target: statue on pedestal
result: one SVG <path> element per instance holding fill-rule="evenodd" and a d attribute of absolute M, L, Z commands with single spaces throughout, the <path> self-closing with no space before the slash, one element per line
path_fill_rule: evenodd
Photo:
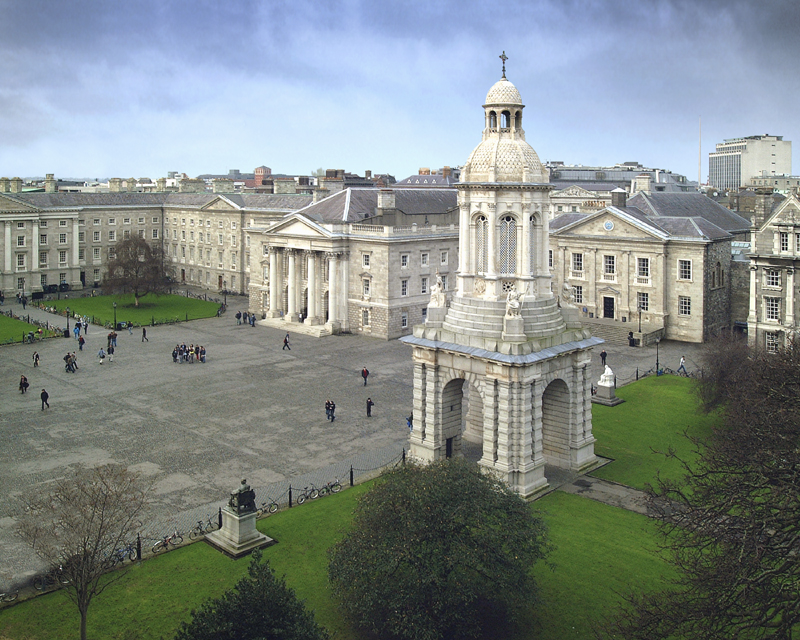
<path fill-rule="evenodd" d="M 614 387 L 614 376 L 613 372 L 609 366 L 605 364 L 605 369 L 603 374 L 602 374 L 598 383 L 599 386 L 603 386 Z"/>
<path fill-rule="evenodd" d="M 243 479 L 240 486 L 237 490 L 232 492 L 228 505 L 233 512 L 240 515 L 257 511 L 256 510 L 255 497 L 255 493 L 247 483 L 245 479 Z"/>
<path fill-rule="evenodd" d="M 516 317 L 520 316 L 524 293 L 519 292 L 515 289 L 513 289 L 508 292 L 506 302 L 506 316 L 512 317 Z"/>
<path fill-rule="evenodd" d="M 431 295 L 428 307 L 446 307 L 446 295 L 444 289 L 444 283 L 437 269 L 436 276 L 436 282 L 430 287 Z"/>

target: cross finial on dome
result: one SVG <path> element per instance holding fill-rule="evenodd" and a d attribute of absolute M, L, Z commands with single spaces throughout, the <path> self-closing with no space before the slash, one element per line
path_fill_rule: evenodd
<path fill-rule="evenodd" d="M 508 58 L 505 54 L 504 50 L 501 55 L 498 57 L 503 61 L 502 72 L 502 78 L 506 80 L 505 69 L 505 63 Z"/>

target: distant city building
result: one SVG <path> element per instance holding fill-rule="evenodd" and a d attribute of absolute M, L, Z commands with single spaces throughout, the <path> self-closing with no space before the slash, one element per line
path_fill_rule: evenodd
<path fill-rule="evenodd" d="M 452 187 L 460 180 L 460 168 L 453 168 L 446 166 L 438 170 L 431 170 L 428 168 L 420 168 L 418 174 L 410 176 L 402 180 L 398 181 L 397 185 L 405 187 L 421 187 L 425 188 L 432 187 Z"/>
<path fill-rule="evenodd" d="M 787 195 L 792 192 L 796 194 L 800 189 L 800 176 L 796 175 L 782 175 L 760 176 L 752 177 L 748 182 L 748 188 L 760 188 L 769 187 L 775 192 Z"/>
<path fill-rule="evenodd" d="M 709 184 L 720 189 L 737 189 L 748 184 L 753 177 L 765 177 L 791 174 L 791 141 L 783 141 L 783 136 L 773 136 L 766 134 L 725 140 L 716 145 L 716 151 L 709 153 Z"/>

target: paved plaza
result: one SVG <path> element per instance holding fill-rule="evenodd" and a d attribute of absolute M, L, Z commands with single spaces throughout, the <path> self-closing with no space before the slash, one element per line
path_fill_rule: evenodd
<path fill-rule="evenodd" d="M 407 441 L 406 419 L 412 407 L 412 359 L 408 345 L 349 335 L 319 338 L 291 332 L 291 350 L 282 349 L 284 331 L 264 326 L 235 325 L 235 299 L 223 317 L 148 328 L 149 342 L 141 342 L 141 331 L 120 331 L 114 361 L 98 364 L 97 350 L 106 346 L 107 329 L 90 325 L 83 353 L 74 339 L 53 339 L 34 345 L 0 346 L 0 402 L 0 588 L 32 575 L 40 564 L 26 544 L 14 537 L 12 513 L 20 493 L 47 490 L 48 484 L 76 467 L 121 462 L 151 478 L 156 486 L 152 520 L 184 526 L 211 511 L 245 478 L 255 489 L 327 481 L 352 466 L 379 465 L 401 452 Z M 608 362 L 623 383 L 655 365 L 655 349 L 608 349 Z M 698 347 L 664 342 L 660 349 L 661 364 L 675 368 L 684 351 L 691 369 L 696 367 Z M 170 353 L 177 342 L 205 345 L 208 363 L 174 364 Z M 67 350 L 78 352 L 78 373 L 66 373 L 62 359 Z M 323 405 L 328 397 L 336 403 L 336 421 L 327 422 Z M 63 325 L 65 319 L 28 308 L 33 316 Z M 50 409 L 40 410 L 39 394 L 43 387 L 50 393 Z M 18 392 L 19 375 L 26 374 L 31 385 L 27 395 Z M 593 355 L 593 379 L 598 380 L 601 372 L 598 347 Z M 41 366 L 34 370 L 31 357 L 35 349 L 41 354 Z M 370 371 L 368 387 L 364 387 L 360 372 L 365 365 Z M 367 396 L 375 402 L 371 418 L 365 417 Z M 23 309 L 6 301 L 19 314 Z"/>

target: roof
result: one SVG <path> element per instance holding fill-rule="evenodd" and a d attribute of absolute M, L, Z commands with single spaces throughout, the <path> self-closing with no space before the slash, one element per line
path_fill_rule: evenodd
<path fill-rule="evenodd" d="M 356 223 L 377 215 L 378 194 L 387 189 L 369 188 L 348 188 L 304 208 L 299 212 L 310 218 L 323 222 L 345 222 Z M 457 193 L 456 189 L 432 188 L 393 188 L 389 189 L 395 195 L 395 209 L 409 215 L 419 215 L 445 213 L 457 208 Z"/>
<path fill-rule="evenodd" d="M 425 175 L 421 174 L 410 176 L 396 183 L 399 186 L 420 186 L 424 187 L 437 186 L 453 186 L 459 182 L 451 176 L 435 175 Z"/>
<path fill-rule="evenodd" d="M 627 207 L 635 207 L 645 212 L 648 217 L 653 218 L 671 217 L 690 218 L 699 217 L 721 229 L 731 233 L 744 232 L 749 231 L 750 223 L 747 219 L 720 205 L 710 198 L 700 193 L 665 193 L 659 192 L 647 194 L 641 191 L 627 200 Z"/>

